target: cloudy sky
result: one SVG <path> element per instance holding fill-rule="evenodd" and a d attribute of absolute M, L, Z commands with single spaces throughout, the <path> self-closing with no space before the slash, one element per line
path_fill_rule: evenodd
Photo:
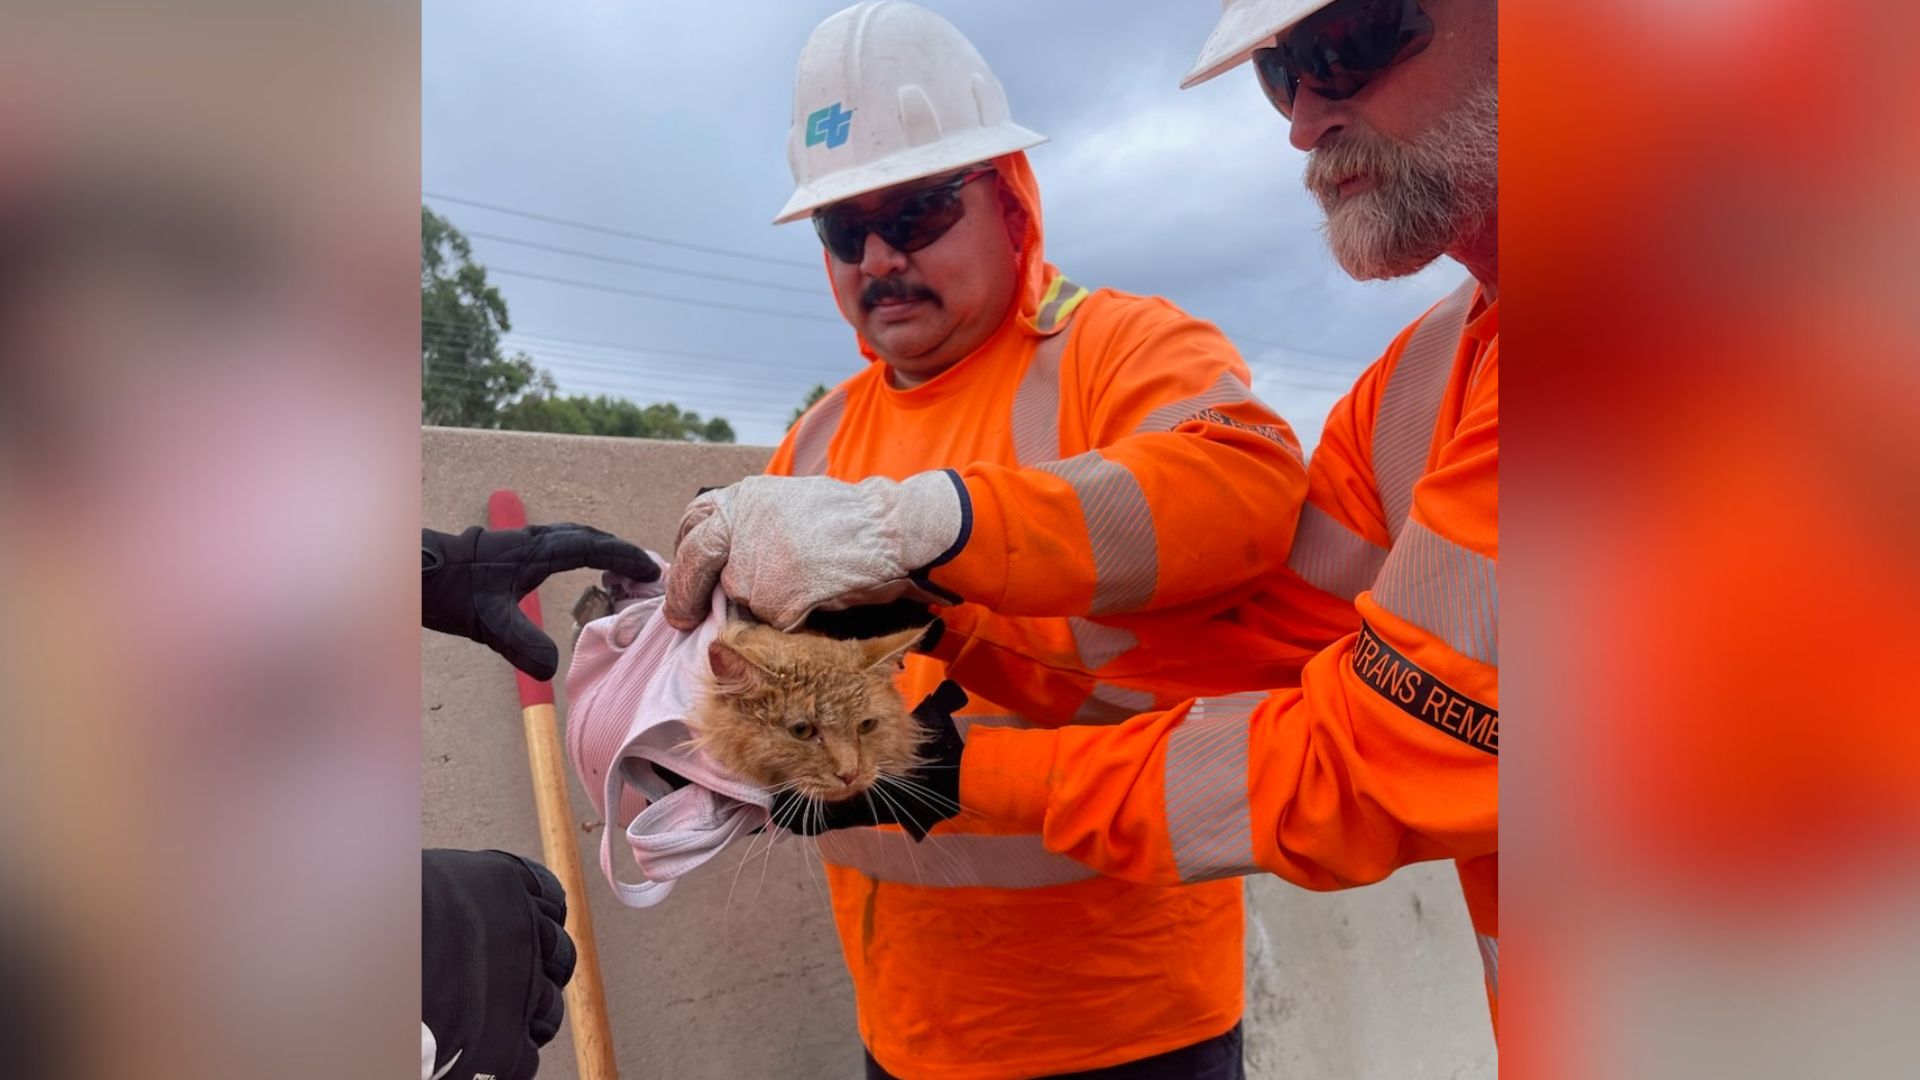
<path fill-rule="evenodd" d="M 795 59 L 810 30 L 843 0 L 705 0 L 697 5 L 591 0 L 546 5 L 504 0 L 426 0 L 423 6 L 423 183 L 428 202 L 473 238 L 474 251 L 508 299 L 515 331 L 507 341 L 552 371 L 565 391 L 667 401 L 731 420 L 742 442 L 773 444 L 811 385 L 842 380 L 862 363 L 829 295 L 817 242 L 808 224 L 768 225 L 793 188 L 785 157 Z M 1313 444 L 1329 406 L 1397 331 L 1465 275 L 1447 259 L 1402 282 L 1357 284 L 1340 272 L 1317 234 L 1319 211 L 1298 181 L 1304 159 L 1244 68 L 1188 92 L 1177 89 L 1220 9 L 1212 0 L 926 0 L 970 37 L 1006 86 L 1015 120 L 1052 138 L 1030 152 L 1044 202 L 1047 256 L 1079 283 L 1163 296 L 1224 328 L 1246 355 L 1259 394 Z"/>

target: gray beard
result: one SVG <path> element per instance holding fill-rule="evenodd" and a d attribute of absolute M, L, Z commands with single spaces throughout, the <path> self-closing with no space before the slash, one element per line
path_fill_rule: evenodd
<path fill-rule="evenodd" d="M 1401 144 L 1370 133 L 1350 133 L 1311 154 L 1304 180 L 1327 214 L 1322 230 L 1334 256 L 1346 272 L 1358 280 L 1388 279 L 1413 274 L 1475 235 L 1491 220 L 1498 207 L 1498 84 L 1492 81 L 1469 95 L 1454 112 L 1412 144 Z M 1343 200 L 1334 185 L 1340 178 L 1362 171 L 1376 179 L 1375 187 Z"/>

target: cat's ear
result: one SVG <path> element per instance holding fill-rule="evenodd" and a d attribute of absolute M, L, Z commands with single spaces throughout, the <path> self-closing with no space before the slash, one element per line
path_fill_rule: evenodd
<path fill-rule="evenodd" d="M 871 669 L 890 664 L 897 670 L 903 667 L 906 654 L 925 635 L 926 627 L 919 627 L 884 636 L 857 640 Z"/>
<path fill-rule="evenodd" d="M 708 648 L 709 665 L 715 680 L 716 687 L 724 692 L 738 692 L 748 689 L 758 681 L 760 669 L 730 644 L 722 640 L 714 640 Z"/>

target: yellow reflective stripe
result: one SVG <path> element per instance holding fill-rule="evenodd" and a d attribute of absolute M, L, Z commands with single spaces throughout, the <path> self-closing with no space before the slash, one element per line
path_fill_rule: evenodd
<path fill-rule="evenodd" d="M 827 465 L 828 449 L 846 408 L 847 394 L 844 387 L 836 387 L 803 415 L 794 438 L 792 476 L 824 475 Z"/>
<path fill-rule="evenodd" d="M 1069 884 L 1094 877 L 1094 872 L 1069 858 L 1047 851 L 1038 835 L 998 835 L 963 833 L 936 833 L 917 843 L 901 830 L 857 828 L 825 833 L 815 839 L 821 856 L 828 862 L 855 870 L 878 880 L 936 888 L 968 888 L 1029 889 Z"/>
<path fill-rule="evenodd" d="M 1095 616 L 1136 611 L 1148 605 L 1158 585 L 1157 541 L 1151 508 L 1137 479 L 1125 466 L 1107 459 L 1096 450 L 1038 467 L 1061 477 L 1072 487 L 1082 511 L 1095 571 L 1095 583 L 1090 613 Z"/>
<path fill-rule="evenodd" d="M 1087 290 L 1057 274 L 1043 295 L 1033 326 L 1042 333 L 1050 333 L 1065 323 L 1075 308 L 1091 294 Z"/>
<path fill-rule="evenodd" d="M 1151 693 L 1102 682 L 1096 684 L 1074 716 L 1071 723 L 1087 725 L 1104 725 L 1121 723 L 1154 708 L 1155 703 Z"/>
<path fill-rule="evenodd" d="M 1253 853 L 1251 810 L 1248 791 L 1249 717 L 1265 696 L 1258 693 L 1246 693 L 1196 700 L 1185 718 L 1168 737 L 1164 769 L 1165 808 L 1169 841 L 1179 875 L 1184 882 L 1197 882 L 1258 872 Z"/>
<path fill-rule="evenodd" d="M 1388 551 L 1356 533 L 1313 504 L 1309 503 L 1303 507 L 1296 529 L 1287 564 L 1291 570 L 1312 586 L 1350 603 L 1362 592 L 1373 586 L 1387 560 Z"/>
<path fill-rule="evenodd" d="M 1372 599 L 1383 608 L 1440 639 L 1461 655 L 1498 668 L 1498 574 L 1496 561 L 1452 541 L 1416 521 L 1410 521 L 1393 548 L 1372 591 Z"/>
<path fill-rule="evenodd" d="M 1372 468 L 1391 537 L 1398 538 L 1410 514 L 1414 486 L 1425 472 L 1440 406 L 1476 289 L 1476 281 L 1471 277 L 1422 318 L 1387 378 L 1376 415 L 1372 444 Z"/>

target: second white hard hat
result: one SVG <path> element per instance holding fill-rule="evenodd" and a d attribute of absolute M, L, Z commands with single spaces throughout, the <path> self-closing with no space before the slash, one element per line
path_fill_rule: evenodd
<path fill-rule="evenodd" d="M 903 0 L 867 0 L 827 18 L 809 36 L 799 61 L 787 154 L 797 188 L 774 220 L 778 224 L 802 218 L 821 206 L 912 180 L 933 176 L 1043 143 L 1047 138 L 1011 121 L 1004 89 L 973 45 L 946 19 Z"/>
<path fill-rule="evenodd" d="M 1305 17 L 1326 6 L 1332 0 L 1222 0 L 1223 13 L 1206 41 L 1194 66 L 1178 85 L 1184 89 L 1203 83 L 1248 60 L 1255 49 L 1267 44 Z"/>

